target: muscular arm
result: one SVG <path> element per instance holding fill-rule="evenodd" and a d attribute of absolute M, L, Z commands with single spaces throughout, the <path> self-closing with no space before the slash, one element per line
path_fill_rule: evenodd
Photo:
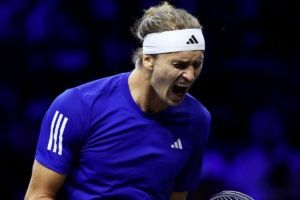
<path fill-rule="evenodd" d="M 173 192 L 170 198 L 170 200 L 186 200 L 187 194 L 187 192 Z"/>
<path fill-rule="evenodd" d="M 62 175 L 51 170 L 47 168 L 40 164 L 35 160 L 33 166 L 32 174 L 30 182 L 25 196 L 25 200 L 48 200 L 55 199 L 55 195 L 62 185 L 65 179 L 65 175 Z"/>

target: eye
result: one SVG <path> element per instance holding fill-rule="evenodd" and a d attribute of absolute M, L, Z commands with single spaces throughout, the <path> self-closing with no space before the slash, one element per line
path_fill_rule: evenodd
<path fill-rule="evenodd" d="M 176 62 L 172 63 L 173 66 L 178 69 L 184 69 L 189 65 L 187 63 L 181 62 Z"/>
<path fill-rule="evenodd" d="M 202 61 L 196 61 L 194 62 L 193 63 L 193 67 L 196 69 L 201 67 L 202 63 Z"/>

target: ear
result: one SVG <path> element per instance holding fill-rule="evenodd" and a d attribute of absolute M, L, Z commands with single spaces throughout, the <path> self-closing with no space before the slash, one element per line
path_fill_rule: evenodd
<path fill-rule="evenodd" d="M 154 67 L 154 60 L 153 56 L 149 55 L 145 54 L 147 55 L 143 55 L 142 59 L 142 63 L 145 68 L 150 70 L 152 71 Z"/>

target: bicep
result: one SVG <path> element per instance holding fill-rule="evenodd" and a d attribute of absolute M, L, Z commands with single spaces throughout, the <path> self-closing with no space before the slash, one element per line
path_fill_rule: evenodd
<path fill-rule="evenodd" d="M 55 199 L 55 196 L 58 191 L 62 185 L 65 179 L 65 175 L 60 174 L 49 169 L 45 167 L 39 163 L 35 159 L 33 166 L 31 179 L 27 190 L 25 198 L 26 200 L 35 199 Z"/>
<path fill-rule="evenodd" d="M 185 200 L 187 197 L 187 192 L 172 192 L 170 199 L 171 200 Z"/>

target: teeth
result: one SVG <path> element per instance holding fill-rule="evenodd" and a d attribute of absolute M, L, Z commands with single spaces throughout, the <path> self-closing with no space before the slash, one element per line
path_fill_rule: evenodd
<path fill-rule="evenodd" d="M 188 87 L 183 84 L 177 84 L 178 87 Z"/>

